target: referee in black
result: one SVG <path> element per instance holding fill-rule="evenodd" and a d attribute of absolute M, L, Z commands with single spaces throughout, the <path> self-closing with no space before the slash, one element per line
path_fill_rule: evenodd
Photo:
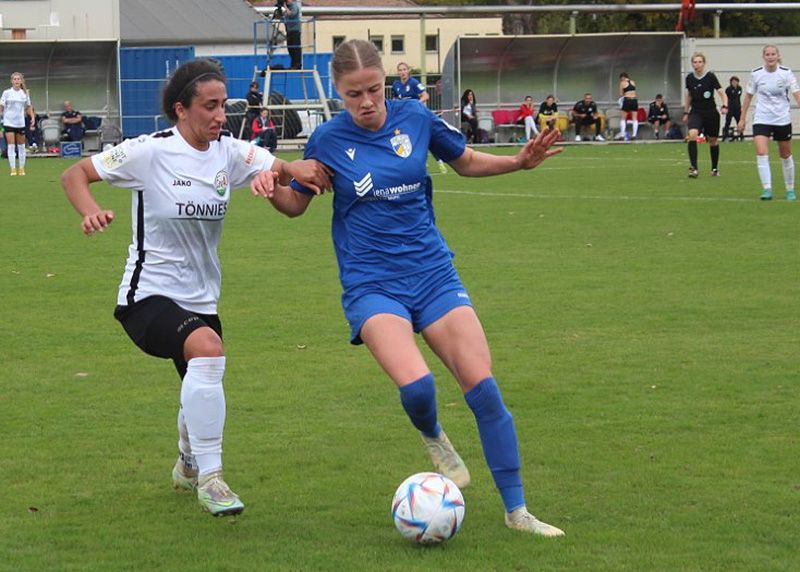
<path fill-rule="evenodd" d="M 709 144 L 712 170 L 710 176 L 719 176 L 718 164 L 719 158 L 719 145 L 718 138 L 720 126 L 720 114 L 717 110 L 714 95 L 714 90 L 718 93 L 722 101 L 721 113 L 727 113 L 727 97 L 714 73 L 705 71 L 706 59 L 702 53 L 696 52 L 692 55 L 691 62 L 694 71 L 686 76 L 685 86 L 687 91 L 684 109 L 683 119 L 688 125 L 688 152 L 690 163 L 688 177 L 693 178 L 698 178 L 697 157 L 697 136 L 702 132 Z"/>

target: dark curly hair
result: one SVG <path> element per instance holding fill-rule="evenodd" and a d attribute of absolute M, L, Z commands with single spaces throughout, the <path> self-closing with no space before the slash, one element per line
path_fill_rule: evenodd
<path fill-rule="evenodd" d="M 174 106 L 179 102 L 186 108 L 190 107 L 192 98 L 197 95 L 197 83 L 215 80 L 225 83 L 226 79 L 219 62 L 209 59 L 197 59 L 179 66 L 169 80 L 162 93 L 162 109 L 164 113 L 174 124 L 178 118 Z"/>

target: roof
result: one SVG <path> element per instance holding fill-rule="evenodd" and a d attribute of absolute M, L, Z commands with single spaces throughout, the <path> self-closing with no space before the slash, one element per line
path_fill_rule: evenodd
<path fill-rule="evenodd" d="M 230 44 L 253 42 L 253 23 L 263 21 L 263 17 L 244 0 L 120 0 L 120 30 L 121 42 L 125 45 L 136 44 L 169 45 L 218 43 Z"/>

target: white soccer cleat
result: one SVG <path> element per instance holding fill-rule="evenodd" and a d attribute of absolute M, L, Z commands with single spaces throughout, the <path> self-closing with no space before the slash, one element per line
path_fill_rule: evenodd
<path fill-rule="evenodd" d="M 575 140 L 576 142 L 580 142 L 582 139 L 580 135 L 576 135 Z"/>
<path fill-rule="evenodd" d="M 428 437 L 423 434 L 421 436 L 425 446 L 437 471 L 454 482 L 456 486 L 462 489 L 470 483 L 470 474 L 464 462 L 454 448 L 444 431 L 441 431 L 438 437 L 434 438 Z"/>
<path fill-rule="evenodd" d="M 209 512 L 214 516 L 225 516 L 236 515 L 240 513 L 244 510 L 244 506 L 237 495 L 232 491 L 222 478 L 222 471 L 220 470 L 202 476 L 198 481 L 197 490 L 198 501 L 205 510 Z"/>
<path fill-rule="evenodd" d="M 545 537 L 560 537 L 565 535 L 564 531 L 558 528 L 543 522 L 539 520 L 533 515 L 524 506 L 505 514 L 505 523 L 508 528 L 522 531 Z"/>
<path fill-rule="evenodd" d="M 188 466 L 179 456 L 173 468 L 172 475 L 173 487 L 177 490 L 184 490 L 191 491 L 197 488 L 198 475 L 198 471 L 196 467 Z"/>

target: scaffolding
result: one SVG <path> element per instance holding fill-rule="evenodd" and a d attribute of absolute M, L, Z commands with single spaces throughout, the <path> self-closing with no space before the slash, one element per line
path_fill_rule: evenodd
<path fill-rule="evenodd" d="M 300 69 L 288 69 L 284 66 L 274 62 L 275 49 L 287 49 L 286 40 L 285 24 L 277 11 L 270 14 L 265 14 L 265 20 L 254 23 L 254 53 L 258 62 L 264 57 L 264 67 L 254 66 L 252 82 L 258 82 L 263 79 L 261 108 L 266 108 L 275 125 L 278 137 L 282 146 L 300 146 L 317 125 L 331 119 L 331 103 L 328 99 L 317 67 L 315 18 L 301 18 L 301 25 L 310 32 L 311 41 L 299 46 L 306 57 L 302 58 L 303 64 Z M 240 129 L 240 137 L 245 133 L 244 121 Z M 257 110 L 248 105 L 247 110 L 251 114 Z M 287 96 L 291 93 L 296 94 L 291 101 Z M 310 69 L 306 69 L 306 62 L 311 63 Z"/>

